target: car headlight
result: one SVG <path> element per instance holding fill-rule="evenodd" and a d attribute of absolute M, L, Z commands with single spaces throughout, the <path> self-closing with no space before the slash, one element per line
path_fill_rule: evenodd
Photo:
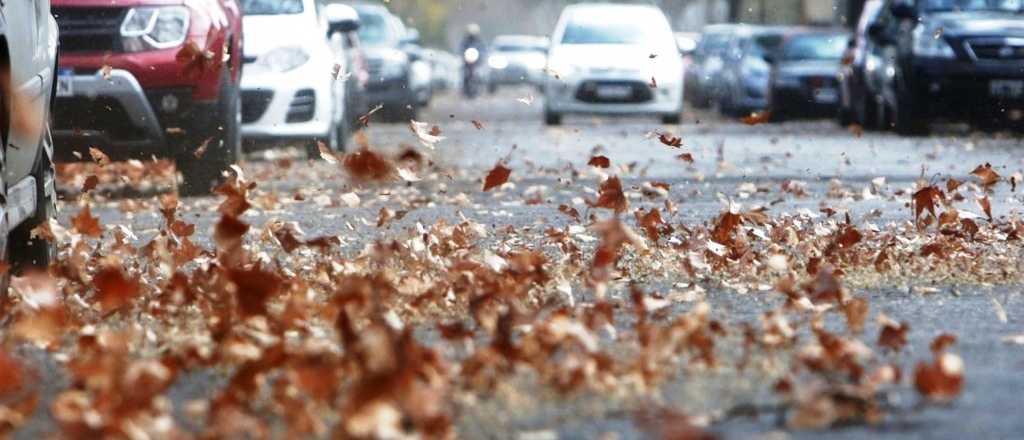
<path fill-rule="evenodd" d="M 183 44 L 187 36 L 190 20 L 190 13 L 187 7 L 179 6 L 165 6 L 163 7 L 137 7 L 130 9 L 121 25 L 120 30 L 124 49 L 129 52 L 137 52 L 146 50 L 165 49 L 173 48 Z"/>
<path fill-rule="evenodd" d="M 913 54 L 919 57 L 933 58 L 952 59 L 956 57 L 954 50 L 942 36 L 940 31 L 935 31 L 929 32 L 929 29 L 922 25 L 918 25 L 913 32 Z"/>
<path fill-rule="evenodd" d="M 508 59 L 503 56 L 491 56 L 488 60 L 489 67 L 493 69 L 500 70 L 507 68 L 509 65 Z"/>
<path fill-rule="evenodd" d="M 570 63 L 563 61 L 555 61 L 549 63 L 547 67 L 547 73 L 550 77 L 563 80 L 574 76 L 578 71 L 577 67 Z"/>
<path fill-rule="evenodd" d="M 303 48 L 296 46 L 283 47 L 272 50 L 268 52 L 261 57 L 259 62 L 268 69 L 275 72 L 287 72 L 295 69 L 303 65 L 310 60 L 310 56 Z"/>

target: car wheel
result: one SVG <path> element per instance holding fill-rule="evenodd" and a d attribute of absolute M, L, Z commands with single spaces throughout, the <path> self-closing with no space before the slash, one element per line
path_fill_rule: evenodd
<path fill-rule="evenodd" d="M 559 113 L 553 112 L 545 109 L 544 115 L 544 119 L 545 125 L 550 126 L 558 126 L 562 124 L 563 115 Z"/>
<path fill-rule="evenodd" d="M 904 136 L 919 136 L 927 134 L 928 128 L 926 123 L 910 97 L 903 92 L 897 95 L 895 108 L 893 110 L 893 126 L 898 134 Z"/>
<path fill-rule="evenodd" d="M 682 121 L 682 116 L 680 111 L 676 113 L 662 115 L 661 120 L 663 124 L 668 125 L 679 125 Z"/>
<path fill-rule="evenodd" d="M 176 157 L 176 165 L 182 176 L 182 183 L 178 189 L 180 196 L 201 196 L 211 194 L 222 180 L 223 172 L 242 158 L 240 131 L 241 120 L 240 105 L 240 97 L 238 86 L 231 81 L 229 69 L 223 69 L 217 115 L 212 124 L 200 132 L 198 136 L 190 136 L 187 144 L 180 148 Z M 207 149 L 200 157 L 196 157 L 196 148 L 208 139 Z"/>
<path fill-rule="evenodd" d="M 52 164 L 46 156 L 45 149 L 41 145 L 39 157 L 32 173 L 36 180 L 36 195 L 37 205 L 35 214 L 9 233 L 7 247 L 14 274 L 35 270 L 45 270 L 56 258 L 56 245 L 39 237 L 32 237 L 32 230 L 56 216 L 56 191 L 53 187 L 54 181 L 54 172 Z M 41 142 L 49 142 L 46 138 Z"/>

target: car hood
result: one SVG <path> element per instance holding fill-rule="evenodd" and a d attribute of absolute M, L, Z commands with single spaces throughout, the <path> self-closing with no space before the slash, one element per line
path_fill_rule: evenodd
<path fill-rule="evenodd" d="M 921 21 L 931 28 L 941 28 L 944 34 L 951 36 L 969 35 L 1024 36 L 1024 14 L 1009 13 L 1003 12 L 955 12 L 927 14 L 921 17 Z"/>
<path fill-rule="evenodd" d="M 582 68 L 599 69 L 620 69 L 641 70 L 649 68 L 656 63 L 675 61 L 681 63 L 676 51 L 660 50 L 646 46 L 634 45 L 560 45 L 553 48 L 550 55 L 550 60 L 561 64 L 566 63 Z M 651 55 L 658 55 L 652 60 Z"/>
<path fill-rule="evenodd" d="M 776 67 L 778 76 L 790 76 L 794 77 L 815 76 L 832 76 L 838 74 L 840 64 L 838 60 L 812 60 L 808 61 L 794 61 L 782 62 Z"/>
<path fill-rule="evenodd" d="M 286 46 L 300 46 L 308 48 L 311 46 L 310 42 L 323 41 L 326 45 L 326 37 L 321 37 L 318 26 L 306 15 L 298 14 L 294 15 L 252 15 L 243 17 L 244 52 L 246 56 L 257 57 L 273 49 Z M 288 32 L 281 32 L 285 28 Z"/>

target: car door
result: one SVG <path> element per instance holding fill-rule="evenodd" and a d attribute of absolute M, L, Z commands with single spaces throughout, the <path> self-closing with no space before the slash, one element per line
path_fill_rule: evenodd
<path fill-rule="evenodd" d="M 52 52 L 49 46 L 56 43 L 50 39 L 52 20 L 49 13 L 49 0 L 3 0 L 2 6 L 7 25 L 7 34 L 11 73 L 11 85 L 16 96 L 13 101 L 14 105 L 12 131 L 8 141 L 6 177 L 8 182 L 16 181 L 29 173 L 35 161 L 40 140 L 42 123 L 47 117 L 47 109 L 53 77 Z"/>

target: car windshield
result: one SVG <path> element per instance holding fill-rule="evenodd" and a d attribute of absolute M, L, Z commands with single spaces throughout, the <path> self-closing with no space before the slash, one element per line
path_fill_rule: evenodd
<path fill-rule="evenodd" d="M 674 44 L 674 37 L 671 31 L 663 20 L 652 20 L 651 14 L 646 14 L 640 17 L 634 16 L 617 17 L 608 15 L 594 16 L 579 16 L 572 18 L 566 27 L 561 43 L 568 45 L 609 44 L 643 45 L 652 46 Z M 645 26 L 637 26 L 636 22 L 644 22 Z"/>
<path fill-rule="evenodd" d="M 360 16 L 361 24 L 358 32 L 361 42 L 366 45 L 373 46 L 384 46 L 392 44 L 395 40 L 392 30 L 390 27 L 386 16 L 378 14 L 363 14 Z"/>
<path fill-rule="evenodd" d="M 304 11 L 303 7 L 302 0 L 242 0 L 242 9 L 245 15 L 274 15 L 299 14 Z"/>
<path fill-rule="evenodd" d="M 785 44 L 782 50 L 782 59 L 788 61 L 817 60 L 837 60 L 841 59 L 847 45 L 847 40 L 844 36 L 832 34 L 821 34 L 817 35 L 807 35 L 795 37 Z"/>
<path fill-rule="evenodd" d="M 927 0 L 923 2 L 923 10 L 930 12 L 971 11 L 993 11 L 1020 12 L 1024 9 L 1024 0 Z"/>

